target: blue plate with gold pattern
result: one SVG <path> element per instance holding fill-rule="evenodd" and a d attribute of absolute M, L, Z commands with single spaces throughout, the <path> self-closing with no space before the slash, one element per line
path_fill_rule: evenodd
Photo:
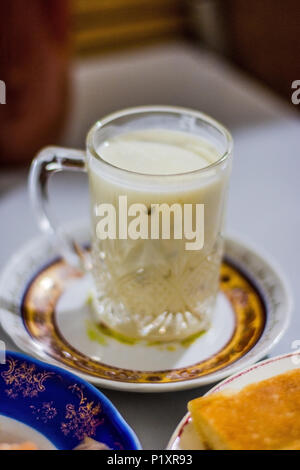
<path fill-rule="evenodd" d="M 13 443 L 28 441 L 35 443 L 38 449 L 49 449 L 70 450 L 87 443 L 97 448 L 120 450 L 137 450 L 141 448 L 138 440 L 134 433 L 119 413 L 107 398 L 94 387 L 83 380 L 67 371 L 14 352 L 6 352 L 5 364 L 0 364 L 0 442 Z"/>

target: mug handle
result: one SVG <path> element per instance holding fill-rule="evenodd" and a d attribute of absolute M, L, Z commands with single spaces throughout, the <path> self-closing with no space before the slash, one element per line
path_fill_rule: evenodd
<path fill-rule="evenodd" d="M 38 225 L 42 232 L 46 233 L 51 241 L 55 243 L 60 253 L 66 260 L 70 264 L 77 267 L 80 267 L 86 271 L 91 268 L 91 262 L 89 257 L 86 252 L 80 247 L 78 243 L 67 235 L 60 229 L 56 228 L 55 224 L 51 220 L 48 213 L 48 185 L 49 177 L 54 173 L 65 171 L 75 171 L 86 172 L 85 152 L 80 150 L 50 146 L 41 150 L 34 159 L 31 165 L 29 176 L 29 191 L 31 203 L 37 219 Z"/>

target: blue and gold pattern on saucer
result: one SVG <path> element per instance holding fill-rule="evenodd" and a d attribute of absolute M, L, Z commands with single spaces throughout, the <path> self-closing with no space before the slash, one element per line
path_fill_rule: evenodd
<path fill-rule="evenodd" d="M 50 441 L 58 449 L 67 450 L 76 448 L 87 436 L 102 443 L 114 450 L 137 450 L 141 448 L 136 436 L 118 412 L 106 397 L 94 387 L 72 374 L 62 369 L 44 363 L 15 352 L 7 352 L 5 364 L 0 364 L 0 414 L 21 422 L 37 431 Z"/>

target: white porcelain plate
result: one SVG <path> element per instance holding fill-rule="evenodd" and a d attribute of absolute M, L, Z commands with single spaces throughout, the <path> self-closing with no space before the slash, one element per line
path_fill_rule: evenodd
<path fill-rule="evenodd" d="M 205 334 L 182 343 L 161 345 L 130 341 L 115 335 L 109 330 L 94 324 L 89 299 L 92 283 L 89 275 L 83 276 L 59 257 L 57 252 L 45 236 L 40 236 L 15 254 L 4 270 L 0 279 L 0 316 L 2 327 L 20 349 L 37 357 L 68 369 L 95 384 L 110 388 L 134 391 L 158 392 L 190 388 L 217 381 L 255 362 L 264 356 L 279 339 L 288 325 L 291 307 L 291 300 L 286 285 L 278 271 L 266 258 L 247 245 L 233 239 L 226 239 L 225 256 L 220 275 L 220 287 L 216 308 L 211 327 Z M 72 227 L 71 231 L 77 242 L 83 244 L 89 239 L 88 232 L 84 227 Z"/>
<path fill-rule="evenodd" d="M 240 390 L 244 387 L 252 383 L 258 382 L 300 367 L 300 352 L 294 352 L 296 353 L 287 354 L 262 361 L 244 370 L 229 377 L 211 389 L 206 395 L 209 395 L 216 392 L 230 390 Z M 205 450 L 204 446 L 194 428 L 190 414 L 188 412 L 181 421 L 174 432 L 169 442 L 167 449 L 172 450 Z"/>

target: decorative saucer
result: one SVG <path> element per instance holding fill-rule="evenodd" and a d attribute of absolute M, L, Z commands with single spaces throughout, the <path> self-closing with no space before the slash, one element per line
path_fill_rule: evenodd
<path fill-rule="evenodd" d="M 31 440 L 39 450 L 71 450 L 81 445 L 91 443 L 99 448 L 117 450 L 137 450 L 141 448 L 138 439 L 119 413 L 107 398 L 98 390 L 75 375 L 63 369 L 36 360 L 15 352 L 6 352 L 6 359 L 4 364 L 0 364 L 0 443 L 15 444 Z"/>
<path fill-rule="evenodd" d="M 252 383 L 258 382 L 300 367 L 300 351 L 275 357 L 260 362 L 244 370 L 229 377 L 211 389 L 206 395 L 221 391 L 231 391 L 235 390 L 237 391 Z M 204 444 L 201 441 L 194 428 L 190 414 L 187 413 L 176 428 L 168 444 L 167 450 L 205 450 Z"/>
<path fill-rule="evenodd" d="M 205 333 L 189 341 L 176 344 L 150 344 L 132 341 L 118 336 L 94 323 L 89 300 L 91 285 L 91 279 L 89 274 L 83 276 L 74 268 L 65 263 L 45 236 L 40 236 L 15 254 L 4 270 L 0 279 L 0 319 L 3 328 L 19 348 L 46 361 L 66 368 L 95 384 L 120 390 L 158 392 L 190 388 L 218 381 L 262 358 L 279 339 L 288 325 L 291 307 L 291 299 L 285 282 L 271 262 L 248 245 L 231 238 L 226 239 L 224 260 L 221 268 L 220 285 L 216 308 L 210 329 Z M 83 247 L 89 238 L 87 229 L 74 225 L 70 232 Z"/>

